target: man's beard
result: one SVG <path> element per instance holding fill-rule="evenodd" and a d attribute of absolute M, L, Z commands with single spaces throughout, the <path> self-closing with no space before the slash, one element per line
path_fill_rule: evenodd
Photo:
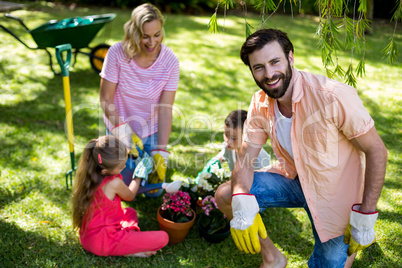
<path fill-rule="evenodd" d="M 278 99 L 282 97 L 286 92 L 292 78 L 292 70 L 289 61 L 288 62 L 288 67 L 286 71 L 286 74 L 274 75 L 271 79 L 265 78 L 264 77 L 261 81 L 255 80 L 257 79 L 253 76 L 256 83 L 270 98 Z M 273 89 L 266 88 L 266 83 L 270 81 L 274 81 L 278 79 L 281 79 L 283 83 L 281 84 L 283 85 Z"/>

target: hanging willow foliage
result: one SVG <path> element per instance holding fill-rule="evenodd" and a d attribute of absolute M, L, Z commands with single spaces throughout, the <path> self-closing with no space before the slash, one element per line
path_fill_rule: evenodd
<path fill-rule="evenodd" d="M 336 76 L 343 78 L 346 84 L 356 87 L 357 83 L 356 77 L 362 77 L 365 73 L 365 62 L 366 44 L 365 33 L 370 30 L 370 22 L 365 16 L 367 9 L 367 0 L 317 0 L 316 4 L 319 11 L 319 21 L 316 33 L 319 39 L 318 46 L 321 51 L 322 62 L 328 77 L 333 78 Z M 283 0 L 277 0 L 277 4 L 272 0 L 251 0 L 247 1 L 241 0 L 239 2 L 244 15 L 246 37 L 252 34 L 252 27 L 247 21 L 247 2 L 261 12 L 261 23 L 257 29 L 260 29 L 264 24 L 277 10 Z M 396 0 L 396 6 L 391 21 L 395 21 L 395 28 L 389 42 L 382 51 L 386 62 L 393 63 L 398 55 L 398 49 L 395 41 L 395 37 L 398 21 L 402 20 L 402 0 Z M 226 15 L 226 9 L 234 8 L 234 4 L 233 0 L 219 0 L 214 13 L 211 18 L 208 26 L 211 33 L 218 33 L 217 13 L 220 6 L 223 6 Z M 346 72 L 338 62 L 338 54 L 345 51 L 351 51 L 351 59 Z M 361 55 L 360 61 L 354 69 L 352 61 L 354 53 Z M 349 2 L 353 3 L 352 18 L 348 17 L 348 6 Z M 295 0 L 290 0 L 291 6 L 300 7 L 301 3 L 299 3 Z"/>

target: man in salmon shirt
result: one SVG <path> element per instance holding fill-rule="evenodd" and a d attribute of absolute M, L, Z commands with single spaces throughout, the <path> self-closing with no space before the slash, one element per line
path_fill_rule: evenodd
<path fill-rule="evenodd" d="M 285 267 L 287 263 L 286 257 L 278 250 L 268 236 L 260 215 L 260 208 L 275 207 L 302 207 L 306 210 L 311 222 L 315 241 L 313 252 L 308 262 L 308 267 L 350 267 L 357 252 L 375 242 L 374 226 L 377 216 L 376 205 L 380 195 L 384 180 L 387 158 L 387 151 L 374 126 L 374 121 L 364 107 L 354 88 L 326 77 L 296 70 L 293 66 L 294 62 L 293 47 L 285 32 L 273 29 L 262 29 L 249 36 L 241 49 L 241 59 L 249 67 L 257 85 L 262 89 L 254 94 L 249 108 L 247 120 L 244 127 L 243 142 L 232 175 L 232 180 L 220 186 L 215 195 L 220 210 L 231 219 L 231 233 L 236 246 L 247 253 L 257 253 L 261 251 L 262 259 L 262 267 Z M 253 172 L 253 162 L 269 137 L 278 161 L 264 170 Z"/>

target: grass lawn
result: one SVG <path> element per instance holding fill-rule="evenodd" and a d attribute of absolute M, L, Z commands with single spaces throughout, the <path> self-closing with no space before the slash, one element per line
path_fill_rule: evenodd
<path fill-rule="evenodd" d="M 0 247 L 0 267 L 180 267 L 257 267 L 261 262 L 260 255 L 248 255 L 238 251 L 230 237 L 220 244 L 209 244 L 200 237 L 196 227 L 192 228 L 185 242 L 164 248 L 151 258 L 98 257 L 83 250 L 79 243 L 78 234 L 72 231 L 69 202 L 70 193 L 65 184 L 65 172 L 70 169 L 69 151 L 64 124 L 64 103 L 62 78 L 50 72 L 46 53 L 41 50 L 29 50 L 0 29 Z M 169 149 L 172 153 L 170 164 L 174 177 L 196 176 L 208 159 L 218 152 L 218 147 L 222 140 L 223 120 L 230 111 L 241 108 L 247 110 L 252 95 L 257 89 L 248 68 L 240 62 L 239 50 L 245 38 L 243 18 L 230 15 L 219 23 L 226 28 L 217 35 L 210 34 L 207 27 L 209 16 L 166 15 L 166 37 L 164 41 L 179 57 L 181 68 L 181 77 L 177 94 Z M 386 180 L 378 207 L 380 214 L 376 225 L 377 243 L 357 255 L 354 267 L 402 267 L 402 261 L 402 184 L 400 179 L 402 174 L 402 97 L 400 80 L 402 76 L 401 56 L 394 65 L 383 63 L 380 51 L 386 44 L 394 25 L 379 21 L 374 24 L 374 34 L 367 37 L 371 46 L 366 56 L 366 76 L 358 81 L 358 89 L 362 100 L 376 122 L 376 127 L 385 143 L 389 153 Z M 74 120 L 75 150 L 78 160 L 87 141 L 104 133 L 102 114 L 99 104 L 99 76 L 91 70 L 88 57 L 79 54 L 76 64 L 70 70 L 70 79 Z M 290 267 L 306 267 L 314 242 L 308 217 L 302 209 L 266 209 L 262 216 L 269 235 L 286 256 Z M 113 12 L 118 15 L 90 45 L 94 46 L 103 42 L 114 44 L 123 38 L 123 23 L 129 19 L 131 10 L 98 7 L 94 8 L 79 7 L 74 9 L 38 2 L 29 9 L 11 12 L 25 21 L 29 28 L 33 28 L 49 20 Z M 314 35 L 318 21 L 316 17 L 278 16 L 271 17 L 266 26 L 280 28 L 288 33 L 295 46 L 295 68 L 325 75 Z M 139 195 L 135 201 L 122 203 L 137 210 L 142 230 L 158 230 L 156 212 L 163 199 L 149 199 Z M 0 17 L 0 23 L 8 27 L 31 46 L 36 46 L 29 33 L 24 32 L 17 22 Z M 402 51 L 402 28 L 397 28 L 397 41 Z M 251 24 L 257 28 L 259 17 L 250 17 Z M 341 55 L 339 60 L 346 63 L 350 60 L 349 55 Z M 271 148 L 266 144 L 266 149 L 272 154 Z"/>

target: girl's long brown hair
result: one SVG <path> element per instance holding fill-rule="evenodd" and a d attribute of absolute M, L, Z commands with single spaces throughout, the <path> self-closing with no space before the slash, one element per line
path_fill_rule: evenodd
<path fill-rule="evenodd" d="M 87 226 L 82 226 L 84 218 L 88 216 L 91 217 L 90 207 L 93 200 L 95 191 L 102 181 L 104 177 L 101 173 L 102 170 L 111 171 L 124 161 L 126 161 L 128 151 L 123 142 L 113 136 L 104 136 L 97 139 L 91 140 L 87 145 L 84 150 L 80 160 L 74 182 L 74 187 L 72 197 L 72 213 L 73 229 L 85 228 Z"/>

